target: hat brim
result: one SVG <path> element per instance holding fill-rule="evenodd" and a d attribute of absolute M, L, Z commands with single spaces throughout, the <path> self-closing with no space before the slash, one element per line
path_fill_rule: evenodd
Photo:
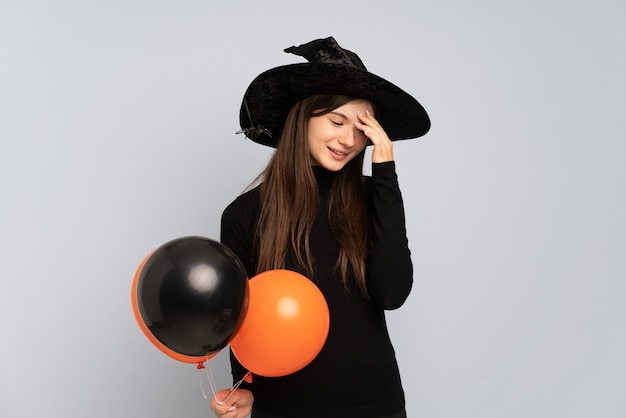
<path fill-rule="evenodd" d="M 272 147 L 276 147 L 289 111 L 294 104 L 307 97 L 319 94 L 339 95 L 370 100 L 376 104 L 378 112 L 377 118 L 392 141 L 416 138 L 426 134 L 430 128 L 430 120 L 426 111 L 416 99 L 397 86 L 378 76 L 366 71 L 338 64 L 320 63 L 300 63 L 273 68 L 259 75 L 248 87 L 240 110 L 240 125 L 244 131 L 248 128 L 261 126 L 272 135 L 263 130 L 254 135 L 247 135 L 255 142 Z"/>

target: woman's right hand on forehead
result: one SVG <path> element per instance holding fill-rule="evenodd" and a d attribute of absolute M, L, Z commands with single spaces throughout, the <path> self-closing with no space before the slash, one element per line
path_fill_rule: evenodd
<path fill-rule="evenodd" d="M 374 146 L 371 158 L 373 163 L 379 163 L 393 161 L 393 144 L 380 124 L 370 112 L 366 110 L 364 114 L 359 112 L 357 116 L 359 120 L 356 124 L 356 128 L 364 133 Z"/>

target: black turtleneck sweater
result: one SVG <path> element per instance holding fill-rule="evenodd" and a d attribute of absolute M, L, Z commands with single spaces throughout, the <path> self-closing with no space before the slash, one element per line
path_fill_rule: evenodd
<path fill-rule="evenodd" d="M 327 197 L 336 173 L 316 167 L 315 171 L 320 197 L 320 205 L 310 237 L 310 245 L 315 264 L 316 276 L 314 281 L 326 298 L 330 313 L 330 328 L 327 340 L 319 355 L 305 368 L 288 376 L 271 378 L 254 375 L 252 383 L 242 386 L 252 391 L 255 397 L 252 418 L 296 417 L 301 418 L 397 418 L 404 417 L 404 396 L 394 350 L 390 341 L 383 310 L 397 308 L 403 304 L 411 290 L 413 270 L 406 235 L 403 203 L 393 162 L 372 164 L 372 176 L 367 178 L 371 202 L 373 245 L 367 260 L 367 286 L 372 300 L 365 300 L 355 288 L 349 293 L 344 289 L 339 272 L 335 268 L 338 252 L 338 245 L 327 222 Z M 253 252 L 254 233 L 260 210 L 258 187 L 241 195 L 226 208 L 222 216 L 221 241 L 238 255 L 252 280 L 255 274 L 257 256 Z M 231 354 L 234 381 L 240 380 L 246 371 Z M 285 268 L 307 275 L 300 266 L 293 264 Z"/>

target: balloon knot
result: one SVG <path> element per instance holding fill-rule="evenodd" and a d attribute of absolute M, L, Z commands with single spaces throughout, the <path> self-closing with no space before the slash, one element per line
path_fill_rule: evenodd
<path fill-rule="evenodd" d="M 245 382 L 249 383 L 250 385 L 252 382 L 252 374 L 248 371 L 244 377 Z"/>
<path fill-rule="evenodd" d="M 205 369 L 205 367 L 203 363 L 204 362 L 201 362 L 197 364 L 197 368 L 198 370 Z"/>

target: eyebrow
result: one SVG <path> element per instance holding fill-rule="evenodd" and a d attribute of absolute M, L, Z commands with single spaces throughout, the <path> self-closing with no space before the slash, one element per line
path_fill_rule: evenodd
<path fill-rule="evenodd" d="M 348 120 L 348 117 L 344 114 L 340 112 L 334 111 L 330 111 L 329 114 L 333 114 L 343 118 L 343 119 Z"/>

